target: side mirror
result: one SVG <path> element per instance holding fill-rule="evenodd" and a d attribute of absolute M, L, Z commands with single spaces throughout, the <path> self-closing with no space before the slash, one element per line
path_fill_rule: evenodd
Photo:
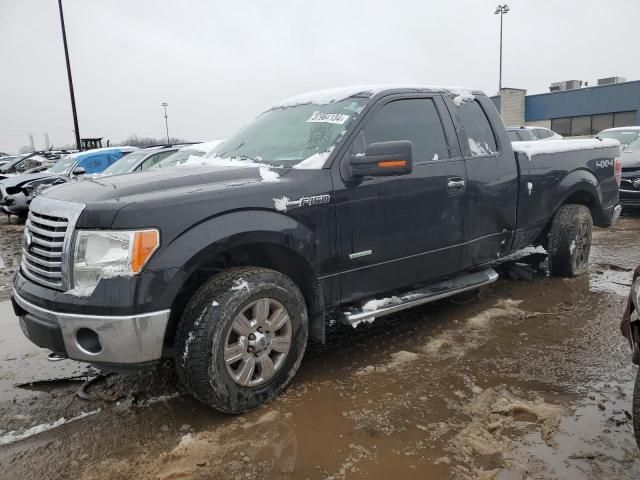
<path fill-rule="evenodd" d="M 79 166 L 75 168 L 72 173 L 74 176 L 78 176 L 83 175 L 86 173 L 85 168 Z"/>
<path fill-rule="evenodd" d="M 410 174 L 412 171 L 413 162 L 412 155 L 412 145 L 411 141 L 389 141 L 385 142 L 373 143 L 367 146 L 364 154 L 355 154 L 350 159 L 350 172 L 352 177 L 356 178 L 368 176 L 378 177 L 383 176 L 394 176 Z"/>

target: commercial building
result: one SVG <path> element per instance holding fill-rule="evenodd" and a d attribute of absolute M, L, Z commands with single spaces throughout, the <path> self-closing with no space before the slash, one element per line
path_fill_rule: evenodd
<path fill-rule="evenodd" d="M 564 136 L 591 136 L 607 128 L 636 125 L 640 125 L 640 81 L 626 81 L 618 77 L 598 80 L 599 85 L 582 87 L 583 82 L 574 80 L 551 84 L 550 93 L 526 95 L 526 90 L 513 88 L 503 88 L 500 95 L 492 98 L 506 125 L 526 125 L 547 127 Z"/>

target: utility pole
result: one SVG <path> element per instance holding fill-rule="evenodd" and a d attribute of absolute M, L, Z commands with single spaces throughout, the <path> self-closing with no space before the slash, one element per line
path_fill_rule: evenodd
<path fill-rule="evenodd" d="M 71 103 L 74 125 L 74 130 L 76 143 L 76 147 L 79 151 L 81 148 L 81 144 L 76 107 L 74 90 L 68 49 L 65 26 L 62 3 L 62 0 L 58 0 L 60 18 L 65 55 Z"/>
<path fill-rule="evenodd" d="M 505 5 L 498 5 L 495 10 L 493 14 L 500 14 L 500 36 L 499 59 L 499 89 L 498 93 L 500 94 L 502 87 L 502 70 L 503 48 L 503 15 L 508 13 L 510 9 L 508 5 L 504 4 Z"/>
<path fill-rule="evenodd" d="M 161 105 L 164 109 L 164 114 L 166 131 L 167 143 L 168 144 L 170 143 L 169 139 L 168 120 L 167 110 L 168 104 L 167 102 L 163 102 Z"/>

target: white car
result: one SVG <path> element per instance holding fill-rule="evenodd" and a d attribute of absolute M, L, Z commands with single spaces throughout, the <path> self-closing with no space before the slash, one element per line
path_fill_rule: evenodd
<path fill-rule="evenodd" d="M 511 141 L 526 141 L 549 140 L 562 140 L 563 136 L 558 134 L 547 128 L 534 126 L 508 126 L 506 128 Z"/>

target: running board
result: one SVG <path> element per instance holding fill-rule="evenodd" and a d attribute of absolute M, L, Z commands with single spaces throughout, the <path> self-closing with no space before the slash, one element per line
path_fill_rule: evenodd
<path fill-rule="evenodd" d="M 496 281 L 499 275 L 491 268 L 485 270 L 467 274 L 427 286 L 423 288 L 380 300 L 375 300 L 364 303 L 362 307 L 348 311 L 343 312 L 343 320 L 354 327 L 363 321 L 370 322 L 377 318 L 445 298 L 490 284 Z"/>

